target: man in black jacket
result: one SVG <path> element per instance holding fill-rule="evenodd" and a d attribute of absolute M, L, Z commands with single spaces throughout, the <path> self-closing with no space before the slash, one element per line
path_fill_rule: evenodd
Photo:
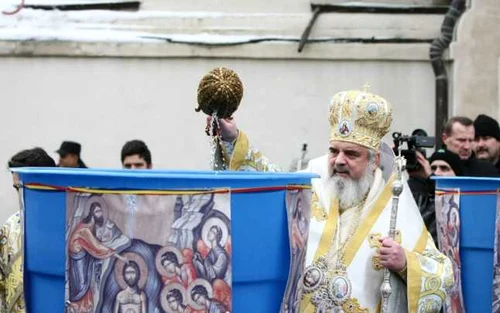
<path fill-rule="evenodd" d="M 474 122 L 475 133 L 476 147 L 476 154 L 478 158 L 489 162 L 495 165 L 498 171 L 500 172 L 500 130 L 499 123 L 494 119 L 484 114 L 480 114 Z"/>
<path fill-rule="evenodd" d="M 409 173 L 410 177 L 408 183 L 426 226 L 437 246 L 437 234 L 434 197 L 435 191 L 435 186 L 434 181 L 430 178 L 433 176 L 463 176 L 463 163 L 457 155 L 447 150 L 441 149 L 432 154 L 428 162 L 421 153 L 417 153 L 417 160 L 419 164 L 419 171 Z"/>
<path fill-rule="evenodd" d="M 448 150 L 458 155 L 463 162 L 464 170 L 464 176 L 487 177 L 495 177 L 499 176 L 497 170 L 493 164 L 477 158 L 474 153 L 475 141 L 475 133 L 473 121 L 466 117 L 456 116 L 458 117 L 452 117 L 446 124 L 443 130 L 442 138 L 447 150 Z"/>

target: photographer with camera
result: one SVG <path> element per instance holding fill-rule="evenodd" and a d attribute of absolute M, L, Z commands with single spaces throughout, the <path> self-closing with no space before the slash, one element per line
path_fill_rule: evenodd
<path fill-rule="evenodd" d="M 433 148 L 435 143 L 435 138 L 427 136 L 427 133 L 421 129 L 415 129 L 410 137 L 397 132 L 393 133 L 394 147 L 394 153 L 398 155 L 399 151 L 406 160 L 406 169 L 409 175 L 408 184 L 427 228 L 436 243 L 435 213 L 432 217 L 428 212 L 434 212 L 434 183 L 430 178 L 432 174 L 431 167 L 425 156 L 425 152 L 424 148 Z M 401 149 L 405 142 L 408 149 Z"/>
<path fill-rule="evenodd" d="M 464 168 L 461 160 L 459 156 L 450 151 L 443 149 L 438 150 L 432 155 L 428 161 L 425 156 L 425 152 L 424 148 L 430 148 L 434 147 L 435 141 L 435 137 L 428 137 L 424 130 L 418 129 L 412 133 L 412 136 L 404 136 L 399 133 L 394 133 L 393 136 L 395 147 L 395 153 L 405 141 L 409 149 L 401 150 L 401 154 L 407 159 L 407 171 L 409 175 L 408 184 L 419 209 L 425 224 L 437 245 L 437 236 L 434 195 L 435 191 L 435 184 L 431 177 L 434 176 L 461 176 L 464 172 Z"/>
<path fill-rule="evenodd" d="M 431 177 L 434 176 L 462 176 L 464 168 L 461 160 L 456 154 L 444 149 L 438 149 L 427 161 L 423 155 L 417 152 L 417 159 L 421 169 L 426 169 L 419 171 L 409 173 L 410 177 L 408 182 L 415 200 L 419 208 L 426 227 L 431 234 L 437 246 L 437 235 L 435 209 L 435 184 Z"/>

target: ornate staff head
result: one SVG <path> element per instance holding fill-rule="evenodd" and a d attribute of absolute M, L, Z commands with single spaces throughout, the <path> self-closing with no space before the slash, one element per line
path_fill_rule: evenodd
<path fill-rule="evenodd" d="M 202 111 L 206 114 L 211 116 L 215 114 L 219 118 L 230 118 L 234 112 L 238 109 L 243 95 L 243 85 L 236 72 L 228 68 L 220 67 L 211 71 L 204 76 L 200 82 L 198 89 L 198 98 L 197 96 L 198 106 L 196 112 Z"/>

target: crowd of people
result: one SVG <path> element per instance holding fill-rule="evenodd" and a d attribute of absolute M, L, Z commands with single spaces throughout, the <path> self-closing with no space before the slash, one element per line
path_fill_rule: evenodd
<path fill-rule="evenodd" d="M 445 146 L 435 151 L 427 160 L 422 153 L 417 152 L 418 168 L 409 172 L 410 177 L 408 181 L 410 188 L 419 207 L 426 226 L 437 244 L 437 236 L 434 200 L 435 186 L 432 176 L 458 176 L 481 177 L 500 177 L 500 130 L 499 123 L 491 117 L 481 114 L 474 121 L 467 117 L 458 116 L 450 118 L 443 128 L 442 139 Z"/>
<path fill-rule="evenodd" d="M 25 313 L 23 277 L 23 253 L 21 235 L 22 228 L 21 223 L 20 213 L 18 212 L 8 218 L 0 230 L 0 312 L 13 313 Z M 21 151 L 12 156 L 8 162 L 8 167 L 12 169 L 23 167 L 54 167 L 58 166 L 63 167 L 85 168 L 87 167 L 81 158 L 81 144 L 71 141 L 64 141 L 61 146 L 57 151 L 59 155 L 59 161 L 57 165 L 53 158 L 43 149 L 38 147 Z M 142 140 L 132 140 L 125 143 L 121 151 L 121 161 L 123 169 L 150 169 L 153 167 L 151 153 L 147 145 Z M 17 191 L 21 187 L 19 183 L 18 175 L 12 171 L 13 186 Z"/>
<path fill-rule="evenodd" d="M 351 91 L 337 94 L 330 106 L 329 120 L 332 125 L 327 155 L 310 161 L 307 170 L 321 175 L 321 179 L 313 183 L 312 218 L 308 245 L 314 255 L 307 254 L 305 271 L 316 270 L 327 278 L 327 271 L 343 269 L 343 274 L 338 277 L 344 279 L 349 289 L 349 297 L 340 296 L 332 302 L 315 302 L 315 294 L 323 292 L 329 284 L 319 280 L 317 288 L 309 281 L 301 305 L 301 312 L 309 312 L 311 306 L 317 309 L 328 309 L 355 305 L 373 310 L 379 305 L 379 287 L 367 280 L 381 275 L 355 273 L 350 264 L 371 263 L 374 249 L 378 264 L 396 273 L 401 280 L 401 284 L 394 287 L 394 292 L 408 293 L 408 297 L 416 297 L 418 305 L 428 308 L 419 312 L 439 312 L 444 295 L 453 283 L 453 275 L 450 261 L 435 248 L 436 235 L 433 176 L 500 176 L 500 128 L 497 120 L 481 114 L 474 121 L 465 117 L 453 117 L 444 126 L 442 134 L 444 146 L 437 149 L 428 159 L 417 151 L 418 168 L 410 172 L 408 181 L 414 201 L 403 195 L 401 203 L 408 206 L 401 214 L 400 223 L 408 218 L 402 242 L 385 237 L 360 248 L 349 260 L 346 248 L 356 244 L 357 232 L 366 228 L 365 237 L 372 228 L 384 229 L 389 223 L 381 217 L 391 202 L 385 187 L 389 178 L 380 168 L 380 145 L 382 138 L 389 130 L 392 118 L 390 105 L 385 99 L 364 91 Z M 17 313 L 24 312 L 22 273 L 23 269 L 20 216 L 17 212 L 5 222 L 0 232 L 0 312 Z M 251 146 L 245 133 L 238 129 L 233 119 L 220 120 L 220 135 L 223 140 L 226 167 L 231 170 L 278 171 L 279 167 L 273 165 L 257 150 Z M 8 162 L 8 168 L 29 167 L 87 167 L 81 157 L 81 144 L 65 140 L 58 151 L 59 159 L 57 164 L 42 148 L 24 150 L 12 156 Z M 153 169 L 151 152 L 142 140 L 133 140 L 125 143 L 121 151 L 121 162 L 124 169 Z M 410 295 L 405 286 L 410 283 L 420 285 L 419 279 L 432 279 L 435 275 L 416 259 L 422 260 L 442 268 L 435 292 L 419 290 Z M 371 210 L 378 210 L 380 214 L 373 217 L 371 225 L 365 225 Z M 416 268 L 424 274 L 424 278 L 415 276 L 407 270 Z M 20 188 L 17 174 L 12 172 L 14 189 Z M 423 223 L 417 223 L 414 219 L 415 212 L 423 217 Z M 329 234 L 328 229 L 336 229 L 329 223 L 338 223 L 338 231 Z M 331 239 L 324 248 L 323 235 Z M 427 229 L 430 233 L 429 239 L 421 240 L 427 233 Z M 409 307 L 407 302 L 398 304 L 402 307 Z M 418 246 L 417 242 L 425 242 L 424 246 Z M 364 290 L 353 286 L 365 286 Z M 357 110 L 356 114 L 347 113 Z M 427 295 L 436 295 L 432 299 Z"/>

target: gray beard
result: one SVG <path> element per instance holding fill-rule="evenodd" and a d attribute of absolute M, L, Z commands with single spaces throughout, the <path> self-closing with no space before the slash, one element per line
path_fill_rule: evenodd
<path fill-rule="evenodd" d="M 355 206 L 368 194 L 375 178 L 375 172 L 372 170 L 374 162 L 370 162 L 367 167 L 363 176 L 358 180 L 354 180 L 349 177 L 332 176 L 328 181 L 329 189 L 335 197 L 339 199 L 339 208 L 341 211 Z"/>

